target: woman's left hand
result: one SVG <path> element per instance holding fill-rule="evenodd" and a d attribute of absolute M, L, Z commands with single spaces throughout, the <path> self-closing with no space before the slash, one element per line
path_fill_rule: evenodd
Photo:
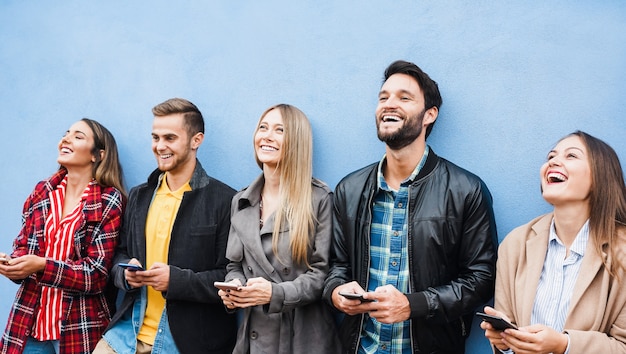
<path fill-rule="evenodd" d="M 511 350 L 517 354 L 536 353 L 564 353 L 567 348 L 568 343 L 568 339 L 566 334 L 558 332 L 548 326 L 538 324 L 529 326 L 522 327 L 518 330 L 514 330 L 508 329 L 504 331 L 502 335 L 503 341 Z"/>
<path fill-rule="evenodd" d="M 34 273 L 41 271 L 45 268 L 46 260 L 45 258 L 30 254 L 10 259 L 8 263 L 0 265 L 0 273 L 12 280 L 19 280 L 24 279 Z"/>
<path fill-rule="evenodd" d="M 241 287 L 241 290 L 235 291 L 230 291 L 227 298 L 235 305 L 233 306 L 243 308 L 266 304 L 270 302 L 272 293 L 272 284 L 267 280 L 263 278 L 252 278 L 247 281 L 246 286 Z"/>

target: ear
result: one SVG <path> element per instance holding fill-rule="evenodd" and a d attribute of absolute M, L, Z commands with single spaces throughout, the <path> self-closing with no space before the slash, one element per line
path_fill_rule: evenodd
<path fill-rule="evenodd" d="M 191 142 L 191 146 L 192 150 L 197 150 L 203 141 L 204 137 L 204 135 L 202 132 L 198 132 L 192 137 Z"/>
<path fill-rule="evenodd" d="M 427 126 L 434 123 L 436 120 L 438 116 L 438 109 L 435 105 L 427 110 L 426 111 L 423 118 L 423 123 L 422 121 L 423 126 Z"/>
<path fill-rule="evenodd" d="M 92 155 L 92 163 L 95 163 L 97 161 L 102 161 L 104 157 L 105 151 L 104 149 L 100 149 L 99 152 L 100 156 L 99 160 L 96 160 L 96 156 Z"/>

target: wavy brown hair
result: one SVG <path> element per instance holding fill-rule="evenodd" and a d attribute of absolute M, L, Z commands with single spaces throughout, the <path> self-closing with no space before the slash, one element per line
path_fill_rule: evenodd
<path fill-rule="evenodd" d="M 623 239 L 626 232 L 626 187 L 622 168 L 617 154 L 607 143 L 582 131 L 575 131 L 564 138 L 575 136 L 580 138 L 588 151 L 592 179 L 589 199 L 590 211 L 589 224 L 591 234 L 595 241 L 596 251 L 600 254 L 607 252 L 611 257 L 612 263 L 608 265 L 608 259 L 603 260 L 605 266 L 611 274 L 615 275 L 618 268 L 625 268 L 622 248 L 626 246 Z"/>
<path fill-rule="evenodd" d="M 100 185 L 107 187 L 114 187 L 120 191 L 126 197 L 126 193 L 123 182 L 123 170 L 119 158 L 117 145 L 113 136 L 109 130 L 97 121 L 88 118 L 84 118 L 80 120 L 85 122 L 93 132 L 94 146 L 91 152 L 96 160 L 93 167 L 93 176 Z"/>

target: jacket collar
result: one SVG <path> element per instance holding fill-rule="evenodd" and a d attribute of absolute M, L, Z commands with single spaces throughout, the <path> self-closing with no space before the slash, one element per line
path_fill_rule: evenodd
<path fill-rule="evenodd" d="M 189 183 L 192 189 L 193 190 L 205 187 L 210 183 L 210 178 L 206 172 L 203 168 L 199 160 L 196 158 L 196 163 L 191 179 Z M 163 178 L 165 173 L 157 168 L 152 172 L 148 178 L 148 184 L 152 186 L 158 186 L 161 182 Z"/>
<path fill-rule="evenodd" d="M 95 180 L 89 182 L 90 191 L 87 195 L 83 209 L 84 220 L 92 222 L 95 221 L 100 221 L 102 217 L 102 205 L 101 196 L 103 187 L 98 184 Z M 41 190 L 38 196 L 40 200 L 42 200 L 48 197 L 48 193 L 54 190 L 63 180 L 67 174 L 67 170 L 64 168 L 60 168 L 57 172 L 50 177 L 45 184 L 44 190 Z"/>

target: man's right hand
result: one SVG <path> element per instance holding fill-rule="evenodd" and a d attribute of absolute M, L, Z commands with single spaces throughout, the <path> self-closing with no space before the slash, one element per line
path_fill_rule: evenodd
<path fill-rule="evenodd" d="M 363 294 L 366 299 L 368 295 L 365 290 L 355 281 L 338 286 L 332 291 L 331 299 L 334 307 L 343 312 L 349 315 L 355 315 L 365 313 L 371 311 L 372 302 L 362 302 L 357 299 L 349 299 L 339 294 L 339 292 Z"/>

